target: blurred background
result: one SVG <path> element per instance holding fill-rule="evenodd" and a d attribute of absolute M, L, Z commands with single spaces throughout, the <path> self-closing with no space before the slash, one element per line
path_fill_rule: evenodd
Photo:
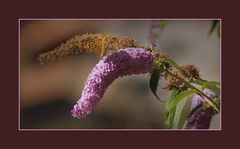
<path fill-rule="evenodd" d="M 70 111 L 77 100 L 81 97 L 81 93 L 86 79 L 94 66 L 99 60 L 98 56 L 93 53 L 83 53 L 66 57 L 61 60 L 42 66 L 35 60 L 39 53 L 45 52 L 53 49 L 70 38 L 87 32 L 92 33 L 108 33 L 133 37 L 142 43 L 151 44 L 148 37 L 151 20 L 20 20 L 20 121 L 20 129 L 71 129 L 86 128 L 90 129 L 94 128 L 101 129 L 159 129 L 164 128 L 164 104 L 156 100 L 149 87 L 150 74 L 142 75 L 136 75 L 119 78 L 109 87 L 101 101 L 94 110 L 92 114 L 85 119 L 74 119 L 71 115 Z M 195 64 L 200 70 L 202 78 L 209 80 L 220 80 L 220 40 L 215 33 L 210 36 L 208 35 L 211 25 L 211 20 L 170 20 L 157 39 L 156 44 L 160 48 L 174 60 L 179 64 Z M 167 92 L 161 88 L 165 87 L 163 80 L 159 83 L 158 93 L 159 97 L 164 100 L 167 98 Z M 211 124 L 211 128 L 220 128 L 220 115 L 215 115 Z"/>

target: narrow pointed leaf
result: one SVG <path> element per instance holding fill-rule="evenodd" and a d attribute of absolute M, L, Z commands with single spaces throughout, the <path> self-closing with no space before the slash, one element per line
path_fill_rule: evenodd
<path fill-rule="evenodd" d="M 196 93 L 196 90 L 191 89 L 187 89 L 189 90 L 186 90 L 182 92 L 177 96 L 175 97 L 173 101 L 172 101 L 170 105 L 170 109 L 175 109 L 177 105 L 179 102 L 180 101 L 186 97 L 194 93 Z"/>
<path fill-rule="evenodd" d="M 184 98 L 180 101 L 179 102 L 177 105 L 174 118 L 173 123 L 173 128 L 178 129 L 179 129 L 183 128 L 184 124 L 184 123 L 187 119 L 187 117 L 190 111 L 190 107 L 188 103 L 189 100 L 187 99 L 189 99 L 188 96 Z"/>
<path fill-rule="evenodd" d="M 149 84 L 152 92 L 159 101 L 161 101 L 157 94 L 157 90 L 160 77 L 160 73 L 157 69 L 153 69 L 150 80 L 150 83 Z"/>
<path fill-rule="evenodd" d="M 221 33 L 221 31 L 220 22 L 217 28 L 217 34 L 220 39 Z"/>
<path fill-rule="evenodd" d="M 206 87 L 207 88 L 211 90 L 217 94 L 219 97 L 220 95 L 220 82 L 214 81 L 209 81 L 202 84 L 202 89 L 203 91 Z"/>
<path fill-rule="evenodd" d="M 219 23 L 219 20 L 213 20 L 212 23 L 209 33 L 209 35 L 211 35 L 217 27 Z"/>
<path fill-rule="evenodd" d="M 190 95 L 194 93 L 196 93 L 196 91 L 192 89 L 187 89 L 189 90 L 185 90 L 181 92 L 170 101 L 167 107 L 166 114 L 166 119 L 165 123 L 167 128 L 173 128 L 173 124 L 176 110 L 178 103 L 182 100 L 186 98 Z"/>
<path fill-rule="evenodd" d="M 173 116 L 174 118 L 173 113 L 170 112 L 169 106 L 170 104 L 173 100 L 181 91 L 177 89 L 172 89 L 174 90 L 171 90 L 169 94 L 168 98 L 167 102 L 168 100 L 168 104 L 166 105 L 165 114 L 165 124 L 167 128 L 172 128 L 171 123 L 173 119 L 172 120 Z"/>

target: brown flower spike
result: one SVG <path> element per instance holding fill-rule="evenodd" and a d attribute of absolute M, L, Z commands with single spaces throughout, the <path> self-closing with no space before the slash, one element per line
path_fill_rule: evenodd
<path fill-rule="evenodd" d="M 180 66 L 181 70 L 184 72 L 184 76 L 190 79 L 196 78 L 197 79 L 201 78 L 200 77 L 199 71 L 196 67 L 195 65 L 190 64 L 188 65 L 184 65 Z"/>
<path fill-rule="evenodd" d="M 195 79 L 200 79 L 200 77 L 199 70 L 195 67 L 197 66 L 193 65 L 189 64 L 191 65 L 181 65 L 180 68 L 181 69 L 183 74 L 181 74 L 177 71 L 172 72 L 173 74 L 174 75 L 169 74 L 167 77 L 166 82 L 167 87 L 165 88 L 168 88 L 170 90 L 177 88 L 184 84 L 183 78 L 181 77 L 184 77 L 190 80 Z"/>
<path fill-rule="evenodd" d="M 111 50 L 115 51 L 116 50 L 129 47 L 142 47 L 135 39 L 128 37 L 120 37 L 115 35 L 107 34 L 88 34 L 78 35 L 70 39 L 56 48 L 52 50 L 45 53 L 40 54 L 37 59 L 40 63 L 41 64 L 43 64 L 55 61 L 60 59 L 64 56 L 73 55 L 73 54 L 77 54 L 83 51 L 90 52 L 94 52 L 100 56 L 102 57 L 106 52 L 106 51 Z"/>

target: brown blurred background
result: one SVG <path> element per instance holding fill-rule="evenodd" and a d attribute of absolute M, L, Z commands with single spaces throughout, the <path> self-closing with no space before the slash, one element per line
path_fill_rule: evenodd
<path fill-rule="evenodd" d="M 76 35 L 82 34 L 87 32 L 92 33 L 109 33 L 133 37 L 143 43 L 149 44 L 148 37 L 148 32 L 150 24 L 150 20 L 61 20 L 20 20 L 20 128 L 39 128 L 43 129 L 80 128 L 117 128 L 121 129 L 132 128 L 164 128 L 164 104 L 157 101 L 149 89 L 149 74 L 143 75 L 138 75 L 119 78 L 109 87 L 100 103 L 94 110 L 93 114 L 85 119 L 74 119 L 71 115 L 70 111 L 75 103 L 80 97 L 86 79 L 91 70 L 99 60 L 98 56 L 92 53 L 83 53 L 76 55 L 65 57 L 60 61 L 42 66 L 37 63 L 36 58 L 39 53 L 51 50 L 70 38 Z M 201 76 L 205 79 L 210 80 L 220 80 L 220 40 L 215 33 L 208 37 L 208 33 L 211 25 L 211 20 L 171 20 L 163 31 L 157 42 L 157 46 L 164 50 L 170 57 L 180 64 L 193 64 L 197 65 L 201 72 Z M 167 96 L 167 92 L 162 89 L 165 83 L 161 81 L 159 85 L 158 94 L 163 101 Z M 211 128 L 220 128 L 220 116 L 216 115 L 212 121 Z"/>

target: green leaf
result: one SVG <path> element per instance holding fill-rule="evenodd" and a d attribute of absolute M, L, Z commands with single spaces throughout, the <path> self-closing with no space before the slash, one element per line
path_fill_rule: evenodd
<path fill-rule="evenodd" d="M 187 89 L 189 90 L 186 90 L 182 92 L 177 96 L 176 96 L 172 102 L 170 104 L 170 108 L 169 106 L 170 110 L 172 109 L 175 109 L 177 105 L 179 102 L 180 101 L 186 97 L 194 93 L 196 93 L 196 90 L 191 89 Z"/>
<path fill-rule="evenodd" d="M 175 114 L 173 122 L 173 128 L 178 129 L 183 128 L 184 124 L 184 123 L 187 119 L 188 115 L 190 111 L 190 104 L 188 104 L 189 98 L 187 98 L 190 96 L 188 96 L 184 98 L 178 103 L 178 104 L 176 108 Z"/>
<path fill-rule="evenodd" d="M 171 90 L 171 91 L 169 95 L 168 100 L 170 102 L 172 102 L 172 100 L 183 90 L 178 89 L 175 89 Z"/>
<path fill-rule="evenodd" d="M 217 96 L 220 96 L 220 82 L 214 81 L 210 81 L 203 83 L 201 88 L 202 88 L 203 91 L 206 87 L 207 88 L 211 90 L 217 94 Z"/>
<path fill-rule="evenodd" d="M 209 31 L 209 35 L 210 35 L 214 32 L 217 27 L 219 23 L 219 20 L 213 20 L 211 26 L 210 30 Z"/>
<path fill-rule="evenodd" d="M 153 69 L 150 79 L 150 83 L 149 83 L 151 90 L 155 96 L 159 101 L 161 101 L 156 92 L 157 92 L 158 85 L 160 77 L 160 73 L 159 70 L 155 69 Z"/>
<path fill-rule="evenodd" d="M 181 74 L 185 74 L 184 73 L 178 65 L 177 63 L 170 59 L 167 59 L 160 62 L 164 62 L 169 64 L 175 67 L 176 71 L 177 69 Z"/>
<path fill-rule="evenodd" d="M 214 81 L 209 81 L 202 84 L 202 89 L 203 91 L 206 87 L 207 88 L 214 92 L 215 94 L 216 92 L 217 97 L 220 97 L 220 82 Z M 213 102 L 211 102 L 215 105 L 212 105 L 208 102 L 215 110 L 219 111 L 220 107 L 217 103 Z"/>
<path fill-rule="evenodd" d="M 167 128 L 171 128 L 171 122 L 173 121 L 173 117 L 174 117 L 173 113 L 170 112 L 169 107 L 170 104 L 181 91 L 182 90 L 174 89 L 172 90 L 171 90 L 169 94 L 168 98 L 167 102 L 168 100 L 168 103 L 166 107 L 165 114 L 165 124 Z"/>
<path fill-rule="evenodd" d="M 221 31 L 220 24 L 219 22 L 217 29 L 217 34 L 220 39 Z"/>
<path fill-rule="evenodd" d="M 178 103 L 189 96 L 190 95 L 197 92 L 195 91 L 197 90 L 189 89 L 187 90 L 185 90 L 176 95 L 172 100 L 170 100 L 167 106 L 166 111 L 166 119 L 165 124 L 167 128 L 173 128 L 173 124 L 176 110 Z"/>
<path fill-rule="evenodd" d="M 200 85 L 202 85 L 206 82 L 208 81 L 201 79 L 196 79 L 192 81 L 194 82 L 193 83 Z"/>

